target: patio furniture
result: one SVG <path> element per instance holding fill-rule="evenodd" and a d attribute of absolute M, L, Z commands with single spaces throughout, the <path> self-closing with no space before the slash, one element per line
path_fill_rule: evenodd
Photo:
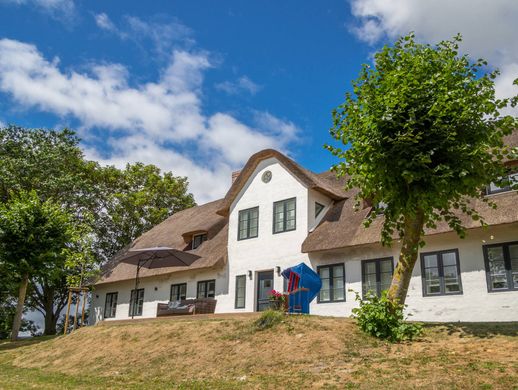
<path fill-rule="evenodd" d="M 167 303 L 157 303 L 157 317 L 164 316 L 192 315 L 199 314 L 214 314 L 217 300 L 213 298 L 200 298 L 198 299 L 187 299 L 179 301 L 179 307 L 172 307 Z"/>

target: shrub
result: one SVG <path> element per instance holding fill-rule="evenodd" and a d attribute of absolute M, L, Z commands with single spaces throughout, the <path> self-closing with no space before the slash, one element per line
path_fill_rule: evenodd
<path fill-rule="evenodd" d="M 285 316 L 283 312 L 278 310 L 265 310 L 261 315 L 259 319 L 254 322 L 254 330 L 264 330 L 272 327 L 282 322 Z"/>
<path fill-rule="evenodd" d="M 391 342 L 399 342 L 407 340 L 411 340 L 422 334 L 422 325 L 417 323 L 412 323 L 405 321 L 404 312 L 405 305 L 394 303 L 387 298 L 387 292 L 383 291 L 380 297 L 370 292 L 366 294 L 364 299 L 361 298 L 359 293 L 355 292 L 357 301 L 359 301 L 359 307 L 352 310 L 353 316 L 356 320 L 361 330 L 371 335 L 381 339 L 385 339 Z"/>

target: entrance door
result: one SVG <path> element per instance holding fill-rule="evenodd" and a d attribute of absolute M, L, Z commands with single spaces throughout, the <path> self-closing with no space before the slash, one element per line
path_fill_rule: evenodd
<path fill-rule="evenodd" d="M 258 272 L 257 297 L 257 311 L 262 311 L 267 310 L 270 306 L 269 297 L 270 293 L 273 288 L 273 270 L 271 271 Z"/>

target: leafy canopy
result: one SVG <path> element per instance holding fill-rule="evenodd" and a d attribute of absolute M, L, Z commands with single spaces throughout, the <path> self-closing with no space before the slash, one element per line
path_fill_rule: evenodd
<path fill-rule="evenodd" d="M 433 228 L 438 220 L 445 220 L 462 238 L 464 231 L 458 215 L 461 210 L 476 220 L 481 217 L 469 204 L 469 197 L 480 198 L 484 187 L 504 176 L 505 170 L 502 161 L 511 153 L 503 145 L 502 137 L 512 132 L 516 125 L 516 118 L 500 114 L 503 108 L 516 105 L 517 99 L 499 99 L 495 97 L 494 83 L 499 71 L 484 72 L 486 62 L 481 59 L 471 63 L 467 55 L 459 56 L 460 35 L 434 46 L 416 43 L 413 33 L 401 38 L 392 47 L 386 46 L 375 55 L 374 66 L 363 65 L 359 77 L 353 83 L 353 93 L 346 93 L 345 102 L 333 111 L 332 136 L 350 148 L 325 146 L 342 161 L 333 168 L 341 175 L 347 175 L 347 187 L 360 189 L 356 200 L 370 200 L 375 210 L 366 221 L 367 227 L 379 211 L 383 202 L 385 219 L 382 235 L 382 242 L 389 245 L 396 230 L 401 236 L 404 229 L 403 221 L 414 216 L 417 209 L 422 209 L 426 226 Z"/>
<path fill-rule="evenodd" d="M 41 201 L 35 191 L 22 192 L 13 197 L 6 203 L 0 205 L 0 268 L 2 272 L 10 275 L 12 279 L 21 279 L 22 275 L 37 276 L 57 272 L 55 264 L 59 263 L 64 264 L 67 258 L 74 254 L 74 246 L 82 239 L 72 216 L 62 209 L 61 205 L 57 204 L 51 200 Z"/>

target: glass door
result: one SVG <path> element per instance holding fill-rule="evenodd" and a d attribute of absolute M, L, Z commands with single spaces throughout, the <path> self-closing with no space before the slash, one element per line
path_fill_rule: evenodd
<path fill-rule="evenodd" d="M 257 311 L 262 311 L 267 310 L 270 306 L 269 298 L 271 290 L 273 289 L 273 270 L 270 271 L 258 272 L 257 295 Z"/>

